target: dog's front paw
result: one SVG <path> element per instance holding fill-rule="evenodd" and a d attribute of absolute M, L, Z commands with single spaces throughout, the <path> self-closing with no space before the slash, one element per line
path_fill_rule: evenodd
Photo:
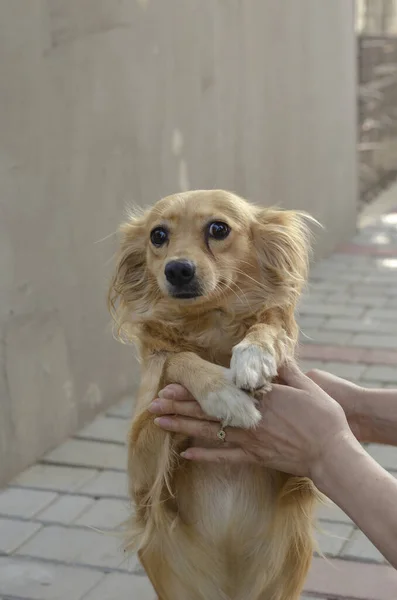
<path fill-rule="evenodd" d="M 230 382 L 226 381 L 219 389 L 214 390 L 209 393 L 202 404 L 203 408 L 207 414 L 220 420 L 223 424 L 247 429 L 255 427 L 261 419 L 261 413 L 257 410 L 254 400 L 243 391 Z"/>
<path fill-rule="evenodd" d="M 277 367 L 276 360 L 270 349 L 266 350 L 259 345 L 243 341 L 234 347 L 231 362 L 231 373 L 232 379 L 236 386 L 244 390 L 252 392 L 260 389 L 269 390 L 271 386 L 271 381 L 277 374 Z"/>

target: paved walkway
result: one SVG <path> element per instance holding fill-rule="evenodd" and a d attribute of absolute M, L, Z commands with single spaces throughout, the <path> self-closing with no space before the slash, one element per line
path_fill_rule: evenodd
<path fill-rule="evenodd" d="M 0 495 L 0 600 L 153 600 L 154 594 L 135 558 L 126 559 L 120 550 L 121 540 L 110 533 L 125 519 L 128 509 L 125 472 L 126 453 L 124 445 L 131 408 L 131 399 L 127 398 L 19 476 Z M 318 366 L 367 386 L 382 387 L 397 387 L 397 190 L 395 207 L 374 222 L 369 221 L 353 241 L 316 266 L 312 273 L 310 292 L 303 302 L 300 311 L 302 334 L 301 365 L 305 368 Z M 381 555 L 340 509 L 330 506 L 319 510 L 320 524 L 319 539 L 321 548 L 329 560 L 316 557 L 307 584 L 307 597 L 314 599 L 397 600 L 397 572 L 387 565 Z M 367 450 L 386 468 L 397 475 L 397 448 L 370 445 Z M 109 529 L 108 534 L 99 533 L 94 528 Z"/>

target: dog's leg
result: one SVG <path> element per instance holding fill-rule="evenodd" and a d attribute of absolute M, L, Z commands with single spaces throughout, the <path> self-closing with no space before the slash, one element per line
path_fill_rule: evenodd
<path fill-rule="evenodd" d="M 166 364 L 166 381 L 178 383 L 187 388 L 208 415 L 216 418 L 226 424 L 246 428 L 254 427 L 260 420 L 261 416 L 255 405 L 253 398 L 249 396 L 232 383 L 229 370 L 205 361 L 195 354 L 188 352 L 169 355 Z"/>
<path fill-rule="evenodd" d="M 277 374 L 277 367 L 284 362 L 287 357 L 293 356 L 295 342 L 297 335 L 297 330 L 292 313 L 280 311 L 272 313 L 271 317 L 265 322 L 259 323 L 250 328 L 243 340 L 233 348 L 231 368 L 232 381 L 241 389 L 253 392 L 258 390 L 265 391 L 270 389 L 271 383 Z"/>

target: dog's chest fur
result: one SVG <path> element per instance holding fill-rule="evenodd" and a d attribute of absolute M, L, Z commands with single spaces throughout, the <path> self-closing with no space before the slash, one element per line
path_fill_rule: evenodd
<path fill-rule="evenodd" d="M 166 319 L 146 322 L 143 328 L 146 339 L 150 338 L 151 345 L 161 350 L 176 352 L 189 351 L 194 352 L 203 358 L 217 364 L 228 367 L 233 347 L 244 338 L 249 328 L 258 320 L 257 316 L 249 315 L 243 317 L 230 314 L 220 309 L 215 309 L 208 312 L 181 316 L 176 319 L 174 315 L 170 321 Z"/>

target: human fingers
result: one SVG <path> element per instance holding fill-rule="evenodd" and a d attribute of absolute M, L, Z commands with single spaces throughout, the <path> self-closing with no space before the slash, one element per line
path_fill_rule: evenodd
<path fill-rule="evenodd" d="M 299 368 L 295 361 L 286 361 L 279 369 L 279 376 L 283 382 L 289 386 L 302 390 L 307 390 L 313 389 L 313 383 Z"/>
<path fill-rule="evenodd" d="M 253 462 L 254 460 L 251 456 L 238 447 L 232 448 L 211 448 L 191 447 L 181 453 L 181 456 L 188 460 L 194 461 L 211 462 L 236 463 Z"/>
<path fill-rule="evenodd" d="M 161 417 L 157 417 L 154 421 L 155 424 L 165 430 L 183 434 L 190 437 L 195 437 L 215 441 L 219 440 L 218 435 L 220 428 L 220 424 L 204 420 L 170 416 L 163 416 Z M 243 442 L 246 436 L 246 431 L 237 428 L 227 427 L 225 432 L 226 434 L 225 442 L 239 443 Z"/>
<path fill-rule="evenodd" d="M 181 401 L 191 401 L 195 399 L 188 390 L 182 386 L 178 384 L 173 383 L 166 386 L 161 390 L 160 390 L 158 394 L 160 398 L 164 398 L 169 399 Z"/>
<path fill-rule="evenodd" d="M 148 408 L 149 412 L 160 415 L 178 415 L 197 419 L 201 419 L 211 421 L 217 421 L 217 418 L 210 417 L 203 412 L 199 404 L 195 400 L 189 401 L 180 401 L 172 399 L 163 398 L 159 398 L 154 400 Z"/>

